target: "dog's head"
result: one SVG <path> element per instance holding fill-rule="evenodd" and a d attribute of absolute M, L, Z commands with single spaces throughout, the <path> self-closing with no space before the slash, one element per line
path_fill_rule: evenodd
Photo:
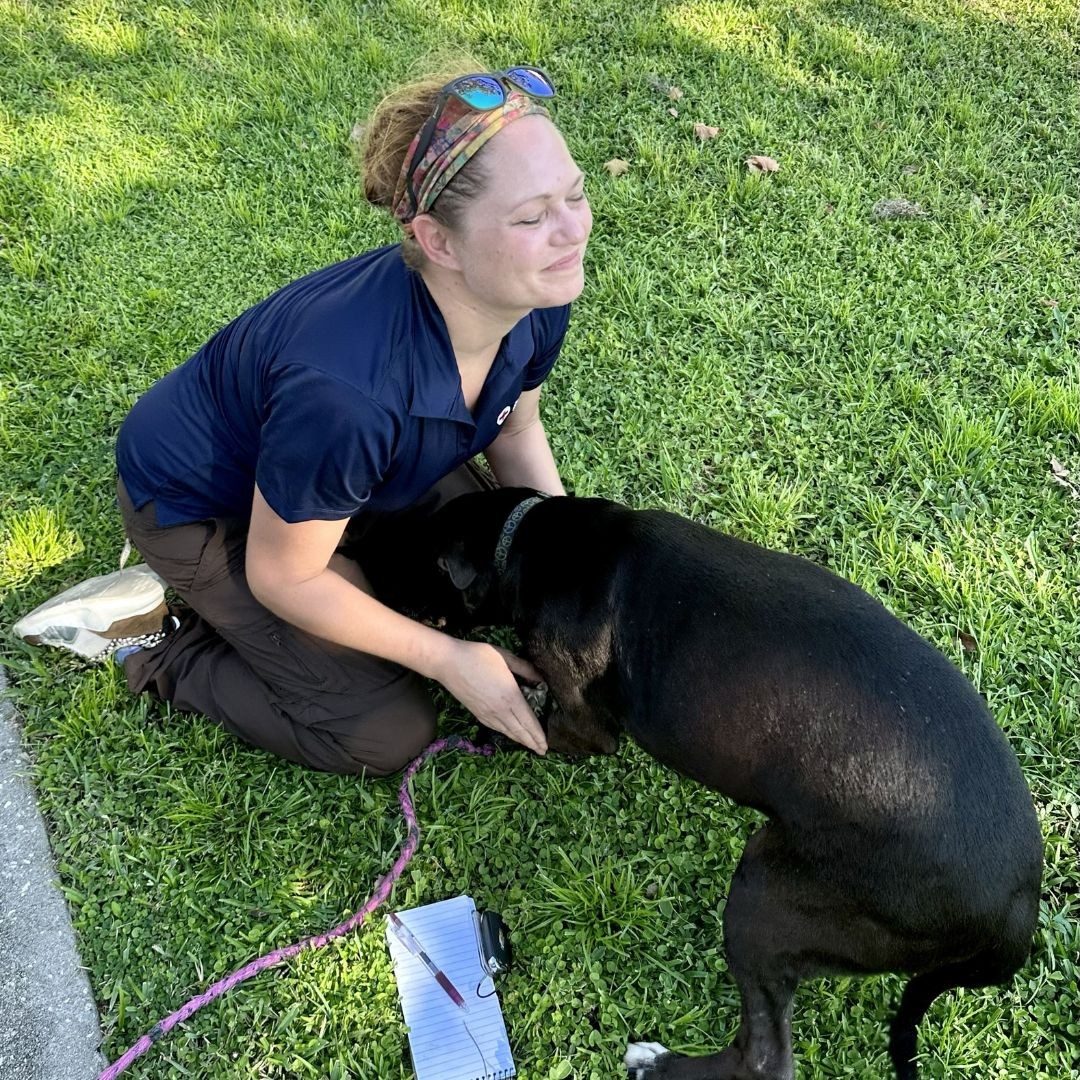
<path fill-rule="evenodd" d="M 417 621 L 429 623 L 437 628 L 466 626 L 466 613 L 460 593 L 437 565 L 439 547 L 436 538 L 428 528 L 428 518 L 420 521 L 408 514 L 380 521 L 378 528 L 353 540 L 348 533 L 337 550 L 360 565 L 377 599 L 393 609 Z"/>
<path fill-rule="evenodd" d="M 453 499 L 431 517 L 427 531 L 436 566 L 459 595 L 466 622 L 471 626 L 506 624 L 512 616 L 504 607 L 500 593 L 496 551 L 508 520 L 516 507 L 537 493 L 528 488 L 506 488 L 490 491 L 472 493 Z"/>
<path fill-rule="evenodd" d="M 527 487 L 470 493 L 453 499 L 431 515 L 420 520 L 407 514 L 384 523 L 371 535 L 362 537 L 353 552 L 343 547 L 339 549 L 357 560 L 365 571 L 378 599 L 407 616 L 460 635 L 483 625 L 506 625 L 511 620 L 500 601 L 494 553 L 505 523 L 516 506 L 537 492 Z"/>
<path fill-rule="evenodd" d="M 513 621 L 513 614 L 506 606 L 507 582 L 501 582 L 495 553 L 501 540 L 506 541 L 514 512 L 538 492 L 524 488 L 506 488 L 458 496 L 435 513 L 425 525 L 426 545 L 444 579 L 442 587 L 431 595 L 444 596 L 447 581 L 457 595 L 461 606 L 452 612 L 440 611 L 449 631 L 488 625 L 505 625 Z M 575 758 L 593 754 L 613 754 L 618 748 L 618 732 L 598 717 L 568 715 L 557 705 L 539 717 L 551 751 Z M 607 627 L 603 617 L 596 627 L 597 640 L 606 639 Z M 508 572 L 511 594 L 515 585 L 515 569 L 512 564 Z"/>

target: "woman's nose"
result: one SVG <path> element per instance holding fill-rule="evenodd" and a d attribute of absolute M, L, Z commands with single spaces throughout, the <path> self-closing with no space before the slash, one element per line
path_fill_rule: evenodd
<path fill-rule="evenodd" d="M 587 205 L 576 204 L 564 205 L 560 225 L 560 235 L 568 243 L 582 243 L 588 237 L 591 226 L 591 212 Z"/>

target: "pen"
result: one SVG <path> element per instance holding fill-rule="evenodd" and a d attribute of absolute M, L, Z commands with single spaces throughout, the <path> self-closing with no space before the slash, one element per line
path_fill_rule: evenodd
<path fill-rule="evenodd" d="M 391 924 L 391 929 L 397 938 L 411 954 L 421 961 L 453 1002 L 464 1011 L 468 1011 L 465 1000 L 449 979 L 434 963 L 423 949 L 418 941 L 394 912 L 388 912 L 388 918 Z"/>

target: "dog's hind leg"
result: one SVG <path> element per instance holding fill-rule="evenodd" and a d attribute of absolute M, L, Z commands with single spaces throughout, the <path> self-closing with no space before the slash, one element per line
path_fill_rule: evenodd
<path fill-rule="evenodd" d="M 629 1080 L 791 1080 L 794 1075 L 790 1025 L 793 994 L 804 971 L 803 955 L 807 930 L 801 910 L 792 907 L 791 877 L 765 827 L 751 838 L 735 872 L 724 915 L 725 946 L 729 967 L 738 985 L 742 1000 L 741 1021 L 734 1043 L 719 1054 L 693 1058 L 664 1052 L 657 1044 L 631 1044 L 626 1059 Z"/>
<path fill-rule="evenodd" d="M 775 827 L 767 824 L 751 838 L 735 872 L 724 915 L 725 953 L 742 998 L 740 1025 L 733 1043 L 719 1054 L 695 1059 L 661 1052 L 661 1047 L 626 1058 L 630 1080 L 792 1080 L 794 1072 L 791 1038 L 791 1017 L 794 992 L 800 980 L 829 971 L 866 972 L 888 970 L 906 955 L 909 945 L 882 924 L 868 917 L 853 900 L 836 889 L 813 864 L 799 859 L 788 850 Z"/>

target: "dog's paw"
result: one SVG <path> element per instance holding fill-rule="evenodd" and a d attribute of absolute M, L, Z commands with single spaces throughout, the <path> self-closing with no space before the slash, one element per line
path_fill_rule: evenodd
<path fill-rule="evenodd" d="M 522 693 L 537 719 L 542 719 L 549 705 L 549 691 L 545 682 L 534 686 L 525 683 L 520 685 Z"/>
<path fill-rule="evenodd" d="M 638 1042 L 628 1044 L 624 1059 L 628 1080 L 649 1080 L 660 1075 L 657 1070 L 667 1060 L 674 1056 L 662 1044 Z"/>

